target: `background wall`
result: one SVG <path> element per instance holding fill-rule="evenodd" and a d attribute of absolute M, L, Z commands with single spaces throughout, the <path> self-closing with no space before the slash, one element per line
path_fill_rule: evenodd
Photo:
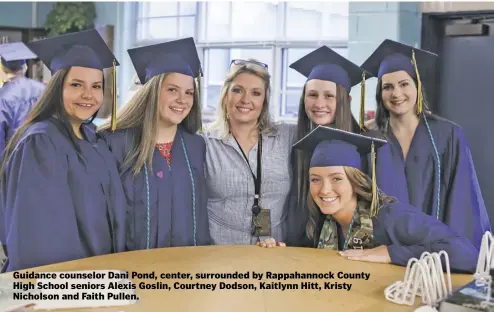
<path fill-rule="evenodd" d="M 255 57 L 269 65 L 272 75 L 273 93 L 272 104 L 275 117 L 280 120 L 295 120 L 301 88 L 306 78 L 287 68 L 291 62 L 323 44 L 328 45 L 357 64 L 361 64 L 383 40 L 387 38 L 419 47 L 421 39 L 421 12 L 472 11 L 494 9 L 494 3 L 484 2 L 317 2 L 275 2 L 269 1 L 252 3 L 210 2 L 165 2 L 96 2 L 97 25 L 115 25 L 115 54 L 121 65 L 118 70 L 119 104 L 125 103 L 132 94 L 128 91 L 131 86 L 134 71 L 126 50 L 132 47 L 190 36 L 195 37 L 206 76 L 203 103 L 207 116 L 211 116 L 217 104 L 219 90 L 230 59 L 238 57 Z M 0 26 L 42 27 L 54 2 L 0 2 Z M 375 110 L 375 94 L 376 78 L 367 80 L 366 110 Z M 360 85 L 352 88 L 352 112 L 358 117 L 360 101 Z"/>

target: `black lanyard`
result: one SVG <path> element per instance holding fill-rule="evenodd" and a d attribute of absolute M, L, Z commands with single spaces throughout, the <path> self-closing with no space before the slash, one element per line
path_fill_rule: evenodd
<path fill-rule="evenodd" d="M 262 137 L 263 136 L 259 135 L 258 145 L 257 158 L 257 178 L 254 174 L 250 165 L 248 158 L 243 151 L 242 148 L 234 136 L 233 136 L 242 154 L 248 165 L 254 180 L 255 187 L 255 191 L 254 204 L 252 208 L 252 212 L 256 215 L 259 214 L 260 210 L 259 203 L 261 183 L 261 166 L 262 144 Z"/>

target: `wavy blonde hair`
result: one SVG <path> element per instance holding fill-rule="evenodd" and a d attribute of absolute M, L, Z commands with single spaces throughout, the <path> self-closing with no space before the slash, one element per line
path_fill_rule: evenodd
<path fill-rule="evenodd" d="M 225 138 L 230 134 L 230 129 L 227 114 L 226 98 L 234 80 L 241 74 L 246 73 L 259 77 L 263 80 L 265 89 L 265 97 L 259 119 L 257 124 L 258 128 L 262 134 L 271 134 L 273 127 L 273 122 L 269 110 L 269 102 L 271 94 L 270 77 L 268 70 L 257 64 L 258 61 L 254 59 L 248 59 L 247 62 L 241 65 L 235 65 L 230 68 L 220 92 L 220 100 L 217 107 L 215 120 L 209 125 L 207 130 L 218 132 L 221 138 Z"/>
<path fill-rule="evenodd" d="M 358 169 L 352 167 L 344 166 L 345 173 L 352 187 L 353 191 L 357 196 L 358 205 L 362 206 L 366 209 L 370 209 L 372 198 L 372 182 L 368 175 Z M 307 196 L 307 205 L 309 212 L 309 219 L 306 228 L 307 237 L 313 241 L 316 245 L 321 230 L 320 225 L 321 222 L 326 216 L 322 213 L 309 192 Z M 394 201 L 394 198 L 390 197 L 378 190 L 378 209 L 383 205 Z"/>
<path fill-rule="evenodd" d="M 168 74 L 160 74 L 152 78 L 140 88 L 129 102 L 118 111 L 117 116 L 117 130 L 128 129 L 135 129 L 138 135 L 135 138 L 130 150 L 127 155 L 122 166 L 128 166 L 132 164 L 134 176 L 138 174 L 146 163 L 152 169 L 152 160 L 155 147 L 160 116 L 159 111 L 159 102 L 161 87 Z M 196 85 L 194 82 L 194 98 L 192 107 L 189 113 L 184 119 L 181 124 L 188 133 L 195 134 L 202 126 L 201 107 Z M 107 119 L 104 124 L 98 128 L 98 132 L 111 130 L 111 120 Z"/>

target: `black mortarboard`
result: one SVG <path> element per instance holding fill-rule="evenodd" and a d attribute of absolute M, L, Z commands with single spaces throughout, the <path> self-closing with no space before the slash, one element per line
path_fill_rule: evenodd
<path fill-rule="evenodd" d="M 38 56 L 51 71 L 53 73 L 63 68 L 68 68 L 72 66 L 77 66 L 97 69 L 101 70 L 112 67 L 115 60 L 115 65 L 119 65 L 111 51 L 103 39 L 95 29 L 67 34 L 32 42 L 28 44 L 29 48 L 38 55 Z"/>
<path fill-rule="evenodd" d="M 141 83 L 144 84 L 150 79 L 155 76 L 164 73 L 179 73 L 190 76 L 197 79 L 202 73 L 201 66 L 196 47 L 193 38 L 188 38 L 147 46 L 129 49 L 128 52 Z"/>
<path fill-rule="evenodd" d="M 296 70 L 307 78 L 307 80 L 318 79 L 333 82 L 342 86 L 350 93 L 351 88 L 360 82 L 362 86 L 361 93 L 361 108 L 360 125 L 363 129 L 364 115 L 365 85 L 365 71 L 355 64 L 342 56 L 333 50 L 326 46 L 322 46 L 303 57 L 290 65 L 289 67 Z"/>
<path fill-rule="evenodd" d="M 420 74 L 422 72 L 436 62 L 438 56 L 434 53 L 412 47 L 401 43 L 386 39 L 381 44 L 365 62 L 360 66 L 365 70 L 379 79 L 386 74 L 401 71 L 406 71 L 409 75 L 417 80 L 418 97 L 417 98 L 417 114 L 422 112 L 423 99 L 422 94 L 422 80 Z"/>
<path fill-rule="evenodd" d="M 333 50 L 326 46 L 322 46 L 301 58 L 290 65 L 289 67 L 299 72 L 310 80 L 313 79 L 317 79 L 334 82 L 342 86 L 350 93 L 351 87 L 361 82 L 362 80 L 363 70 L 358 66 L 345 58 Z"/>
<path fill-rule="evenodd" d="M 0 58 L 3 66 L 4 66 L 8 69 L 16 71 L 20 69 L 24 65 L 26 60 L 38 58 L 24 43 L 20 42 L 14 42 L 12 43 L 8 43 L 0 45 Z"/>
<path fill-rule="evenodd" d="M 388 142 L 381 139 L 373 138 L 325 126 L 319 126 L 293 145 L 293 148 L 312 152 L 312 155 L 309 168 L 316 167 L 341 166 L 351 167 L 362 170 L 362 159 L 368 159 L 364 156 L 371 154 L 372 168 L 372 186 L 373 198 L 371 206 L 375 209 L 377 204 L 377 187 L 375 170 L 375 150 Z"/>

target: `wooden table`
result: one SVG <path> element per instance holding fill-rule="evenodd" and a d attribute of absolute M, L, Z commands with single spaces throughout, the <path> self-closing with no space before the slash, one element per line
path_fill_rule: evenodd
<path fill-rule="evenodd" d="M 253 283 L 258 290 L 148 290 L 136 289 L 140 300 L 137 304 L 120 307 L 95 309 L 90 311 L 132 312 L 137 311 L 221 311 L 250 312 L 273 311 L 341 311 L 345 312 L 362 311 L 413 311 L 413 307 L 398 305 L 384 299 L 384 289 L 395 281 L 403 280 L 405 268 L 392 265 L 350 261 L 333 252 L 323 250 L 300 248 L 273 248 L 267 249 L 254 246 L 209 246 L 198 247 L 169 248 L 129 252 L 96 257 L 35 268 L 29 271 L 43 272 L 58 271 L 93 270 L 101 269 L 131 271 L 146 273 L 155 271 L 157 275 L 168 272 L 199 273 L 227 273 L 252 271 L 265 274 L 262 280 L 250 280 L 226 280 L 226 282 Z M 265 278 L 266 272 L 291 273 L 296 272 L 303 273 L 323 273 L 332 272 L 336 275 L 334 280 L 286 280 L 281 282 L 285 283 L 318 282 L 323 290 L 259 290 L 261 282 L 278 282 Z M 369 280 L 355 279 L 338 279 L 336 274 L 340 271 L 346 273 L 370 273 Z M 351 290 L 324 290 L 324 282 L 352 283 Z M 472 275 L 452 275 L 453 287 L 458 287 L 472 280 Z M 188 283 L 204 282 L 218 284 L 222 280 L 197 280 L 167 280 L 171 286 L 176 281 Z M 137 285 L 144 280 L 132 279 Z M 420 298 L 416 298 L 416 307 L 420 305 Z M 88 309 L 78 310 L 73 309 L 64 311 L 88 311 Z"/>

